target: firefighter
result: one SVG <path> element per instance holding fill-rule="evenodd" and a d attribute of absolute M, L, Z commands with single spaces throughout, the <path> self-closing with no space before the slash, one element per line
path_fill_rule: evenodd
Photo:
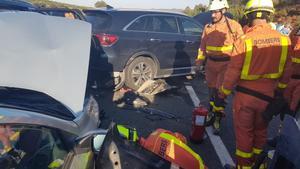
<path fill-rule="evenodd" d="M 220 124 L 222 113 L 224 108 L 220 108 L 214 107 L 214 99 L 221 84 L 222 83 L 225 70 L 230 59 L 230 54 L 233 48 L 233 43 L 237 38 L 243 34 L 242 26 L 237 22 L 228 18 L 224 15 L 226 11 L 229 7 L 227 1 L 228 0 L 211 0 L 209 7 L 209 11 L 211 11 L 212 23 L 206 25 L 203 32 L 202 37 L 201 43 L 196 61 L 196 65 L 201 65 L 207 57 L 207 61 L 205 65 L 206 79 L 209 90 L 210 110 L 211 111 L 215 112 L 215 114 L 211 113 L 207 119 L 207 121 L 211 121 L 213 116 L 217 116 L 213 124 L 214 132 L 216 134 L 218 134 L 220 130 Z"/>
<path fill-rule="evenodd" d="M 241 37 L 234 43 L 234 47 L 230 62 L 227 68 L 223 82 L 219 92 L 219 97 L 225 99 L 235 87 L 236 91 L 233 102 L 233 117 L 236 140 L 236 147 L 237 169 L 251 169 L 257 156 L 261 153 L 267 139 L 267 129 L 268 123 L 263 118 L 263 114 L 268 104 L 276 98 L 282 98 L 283 92 L 287 86 L 292 70 L 291 53 L 292 55 L 291 44 L 289 37 L 282 35 L 271 27 L 268 23 L 270 16 L 274 13 L 274 9 L 272 0 L 251 0 L 246 3 L 245 12 L 251 27 L 246 34 Z"/>
<path fill-rule="evenodd" d="M 296 112 L 296 109 L 299 108 L 300 94 L 300 25 L 297 29 L 293 29 L 295 30 L 291 33 L 292 47 L 293 51 L 294 49 L 294 54 L 292 59 L 293 65 L 293 73 L 291 77 L 291 79 L 285 92 L 285 97 L 290 104 L 290 108 L 292 112 Z"/>

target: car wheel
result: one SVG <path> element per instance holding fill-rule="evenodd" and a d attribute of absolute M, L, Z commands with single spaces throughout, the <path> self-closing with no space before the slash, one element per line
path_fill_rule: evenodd
<path fill-rule="evenodd" d="M 114 91 L 117 91 L 123 87 L 125 82 L 124 72 L 121 72 L 119 78 L 118 76 L 118 80 L 115 80 L 115 84 Z"/>
<path fill-rule="evenodd" d="M 125 72 L 125 82 L 126 86 L 132 89 L 137 90 L 142 84 L 148 80 L 149 80 L 153 79 L 156 71 L 156 67 L 154 62 L 151 58 L 145 57 L 139 57 L 135 59 L 126 67 Z"/>

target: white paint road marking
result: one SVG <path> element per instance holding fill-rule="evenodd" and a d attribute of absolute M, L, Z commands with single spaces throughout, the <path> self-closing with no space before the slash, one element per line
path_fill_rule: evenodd
<path fill-rule="evenodd" d="M 206 127 L 206 132 L 209 137 L 210 140 L 220 160 L 223 167 L 225 164 L 229 164 L 233 166 L 235 166 L 235 164 L 232 159 L 229 153 L 224 144 L 219 136 L 213 134 L 213 130 L 211 126 L 210 127 Z M 200 103 L 200 101 L 195 92 L 192 86 L 185 86 L 193 102 L 195 107 L 199 105 Z"/>

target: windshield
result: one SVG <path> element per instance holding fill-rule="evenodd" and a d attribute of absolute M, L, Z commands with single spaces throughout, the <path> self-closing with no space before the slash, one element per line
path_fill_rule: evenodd
<path fill-rule="evenodd" d="M 15 88 L 1 87 L 3 88 L 0 88 L 0 107 L 4 107 L 31 111 L 42 114 L 50 115 L 51 116 L 56 117 L 67 120 L 72 120 L 75 118 L 71 111 L 66 107 L 55 99 L 44 93 L 38 92 L 37 91 Z"/>

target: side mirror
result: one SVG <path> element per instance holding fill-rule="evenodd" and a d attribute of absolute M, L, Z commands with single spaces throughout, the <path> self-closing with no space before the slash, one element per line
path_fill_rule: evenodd
<path fill-rule="evenodd" d="M 98 153 L 100 150 L 106 136 L 107 132 L 107 130 L 99 129 L 98 130 L 94 130 L 86 133 L 84 135 L 77 137 L 75 143 L 76 141 L 76 149 L 91 149 L 94 151 L 92 152 Z"/>

